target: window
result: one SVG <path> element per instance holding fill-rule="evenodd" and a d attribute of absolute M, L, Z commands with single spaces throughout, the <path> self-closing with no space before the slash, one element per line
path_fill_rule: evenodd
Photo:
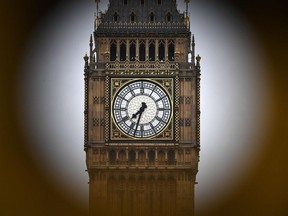
<path fill-rule="evenodd" d="M 130 61 L 135 61 L 136 57 L 136 43 L 133 39 L 130 43 Z"/>
<path fill-rule="evenodd" d="M 168 22 L 172 22 L 172 16 L 170 12 L 166 15 L 166 21 Z"/>
<path fill-rule="evenodd" d="M 153 40 L 151 40 L 149 46 L 149 61 L 155 61 L 155 41 Z"/>
<path fill-rule="evenodd" d="M 136 17 L 133 11 L 130 17 L 131 22 L 135 22 Z"/>
<path fill-rule="evenodd" d="M 161 5 L 162 4 L 162 0 L 158 0 L 158 5 Z"/>
<path fill-rule="evenodd" d="M 175 162 L 175 152 L 173 150 L 169 150 L 168 153 L 167 157 L 168 155 L 168 164 L 174 164 Z"/>
<path fill-rule="evenodd" d="M 155 20 L 155 16 L 153 12 L 150 14 L 149 20 L 150 18 L 150 22 L 154 22 Z"/>
<path fill-rule="evenodd" d="M 113 20 L 114 22 L 118 22 L 119 18 L 118 14 L 115 12 L 113 16 Z"/>
<path fill-rule="evenodd" d="M 148 158 L 149 162 L 151 162 L 155 161 L 155 151 L 151 150 L 148 152 Z"/>
<path fill-rule="evenodd" d="M 141 5 L 144 5 L 144 0 L 141 0 Z"/>
<path fill-rule="evenodd" d="M 110 162 L 115 162 L 116 160 L 116 152 L 113 150 L 112 149 L 109 153 L 109 158 Z"/>
<path fill-rule="evenodd" d="M 171 40 L 169 41 L 168 50 L 168 60 L 170 61 L 174 61 L 175 57 L 174 58 L 175 48 L 175 44 L 173 40 Z"/>
<path fill-rule="evenodd" d="M 165 41 L 161 40 L 159 42 L 158 53 L 159 61 L 164 61 L 165 59 Z"/>
<path fill-rule="evenodd" d="M 123 0 L 124 5 L 127 5 L 128 1 L 129 0 Z"/>
<path fill-rule="evenodd" d="M 126 42 L 124 41 L 120 41 L 120 61 L 126 61 Z"/>
<path fill-rule="evenodd" d="M 128 155 L 129 161 L 130 162 L 135 162 L 136 160 L 136 155 L 135 151 L 131 150 L 133 151 L 129 151 Z"/>
<path fill-rule="evenodd" d="M 113 39 L 110 43 L 110 61 L 115 61 L 116 59 L 117 47 L 115 39 L 114 41 Z"/>
<path fill-rule="evenodd" d="M 144 40 L 142 40 L 140 41 L 139 54 L 139 60 L 141 61 L 145 61 L 146 51 L 146 44 Z"/>

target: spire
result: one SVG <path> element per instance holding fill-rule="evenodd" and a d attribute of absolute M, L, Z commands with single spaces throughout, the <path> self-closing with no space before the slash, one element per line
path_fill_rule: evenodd
<path fill-rule="evenodd" d="M 192 61 L 194 65 L 195 63 L 195 38 L 193 33 L 192 38 Z"/>
<path fill-rule="evenodd" d="M 100 0 L 95 0 L 96 4 L 96 14 L 95 25 L 95 29 L 93 30 L 96 30 L 99 25 L 99 6 Z"/>
<path fill-rule="evenodd" d="M 89 42 L 90 48 L 90 61 L 94 60 L 92 59 L 93 57 L 93 38 L 91 33 L 90 38 L 90 44 Z"/>

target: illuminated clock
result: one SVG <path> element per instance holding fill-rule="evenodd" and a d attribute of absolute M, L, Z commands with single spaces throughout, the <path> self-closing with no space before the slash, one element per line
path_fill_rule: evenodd
<path fill-rule="evenodd" d="M 165 129 L 169 123 L 172 116 L 172 106 L 171 99 L 169 95 L 165 89 L 158 83 L 147 79 L 141 80 L 136 80 L 129 82 L 119 89 L 115 94 L 112 104 L 112 113 L 114 121 L 117 127 L 125 134 L 129 137 L 136 138 L 148 138 L 155 137 Z"/>

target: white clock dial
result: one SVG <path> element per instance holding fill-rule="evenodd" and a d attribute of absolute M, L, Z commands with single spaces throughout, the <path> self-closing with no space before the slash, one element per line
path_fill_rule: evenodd
<path fill-rule="evenodd" d="M 171 117 L 172 112 L 172 108 L 170 100 L 165 90 L 158 84 L 151 81 L 145 80 L 136 80 L 138 81 L 131 82 L 123 87 L 117 92 L 113 102 L 112 108 L 113 114 L 114 119 L 118 127 L 126 134 L 132 137 L 137 138 L 145 138 L 152 137 L 158 134 L 165 129 L 169 122 Z"/>

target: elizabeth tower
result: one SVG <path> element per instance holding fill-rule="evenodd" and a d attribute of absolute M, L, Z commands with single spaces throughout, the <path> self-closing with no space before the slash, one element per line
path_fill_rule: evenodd
<path fill-rule="evenodd" d="M 89 176 L 89 215 L 113 215 L 138 216 L 155 215 L 159 216 L 194 215 L 194 188 L 198 167 L 200 144 L 200 56 L 195 57 L 195 40 L 190 31 L 190 24 L 188 10 L 189 0 L 185 1 L 187 8 L 186 12 L 180 13 L 177 9 L 176 0 L 110 0 L 107 11 L 103 13 L 98 13 L 98 6 L 99 0 L 96 0 L 97 8 L 97 14 L 95 18 L 95 30 L 90 39 L 90 53 L 84 57 L 85 63 L 84 75 L 85 79 L 85 146 L 87 169 Z"/>

